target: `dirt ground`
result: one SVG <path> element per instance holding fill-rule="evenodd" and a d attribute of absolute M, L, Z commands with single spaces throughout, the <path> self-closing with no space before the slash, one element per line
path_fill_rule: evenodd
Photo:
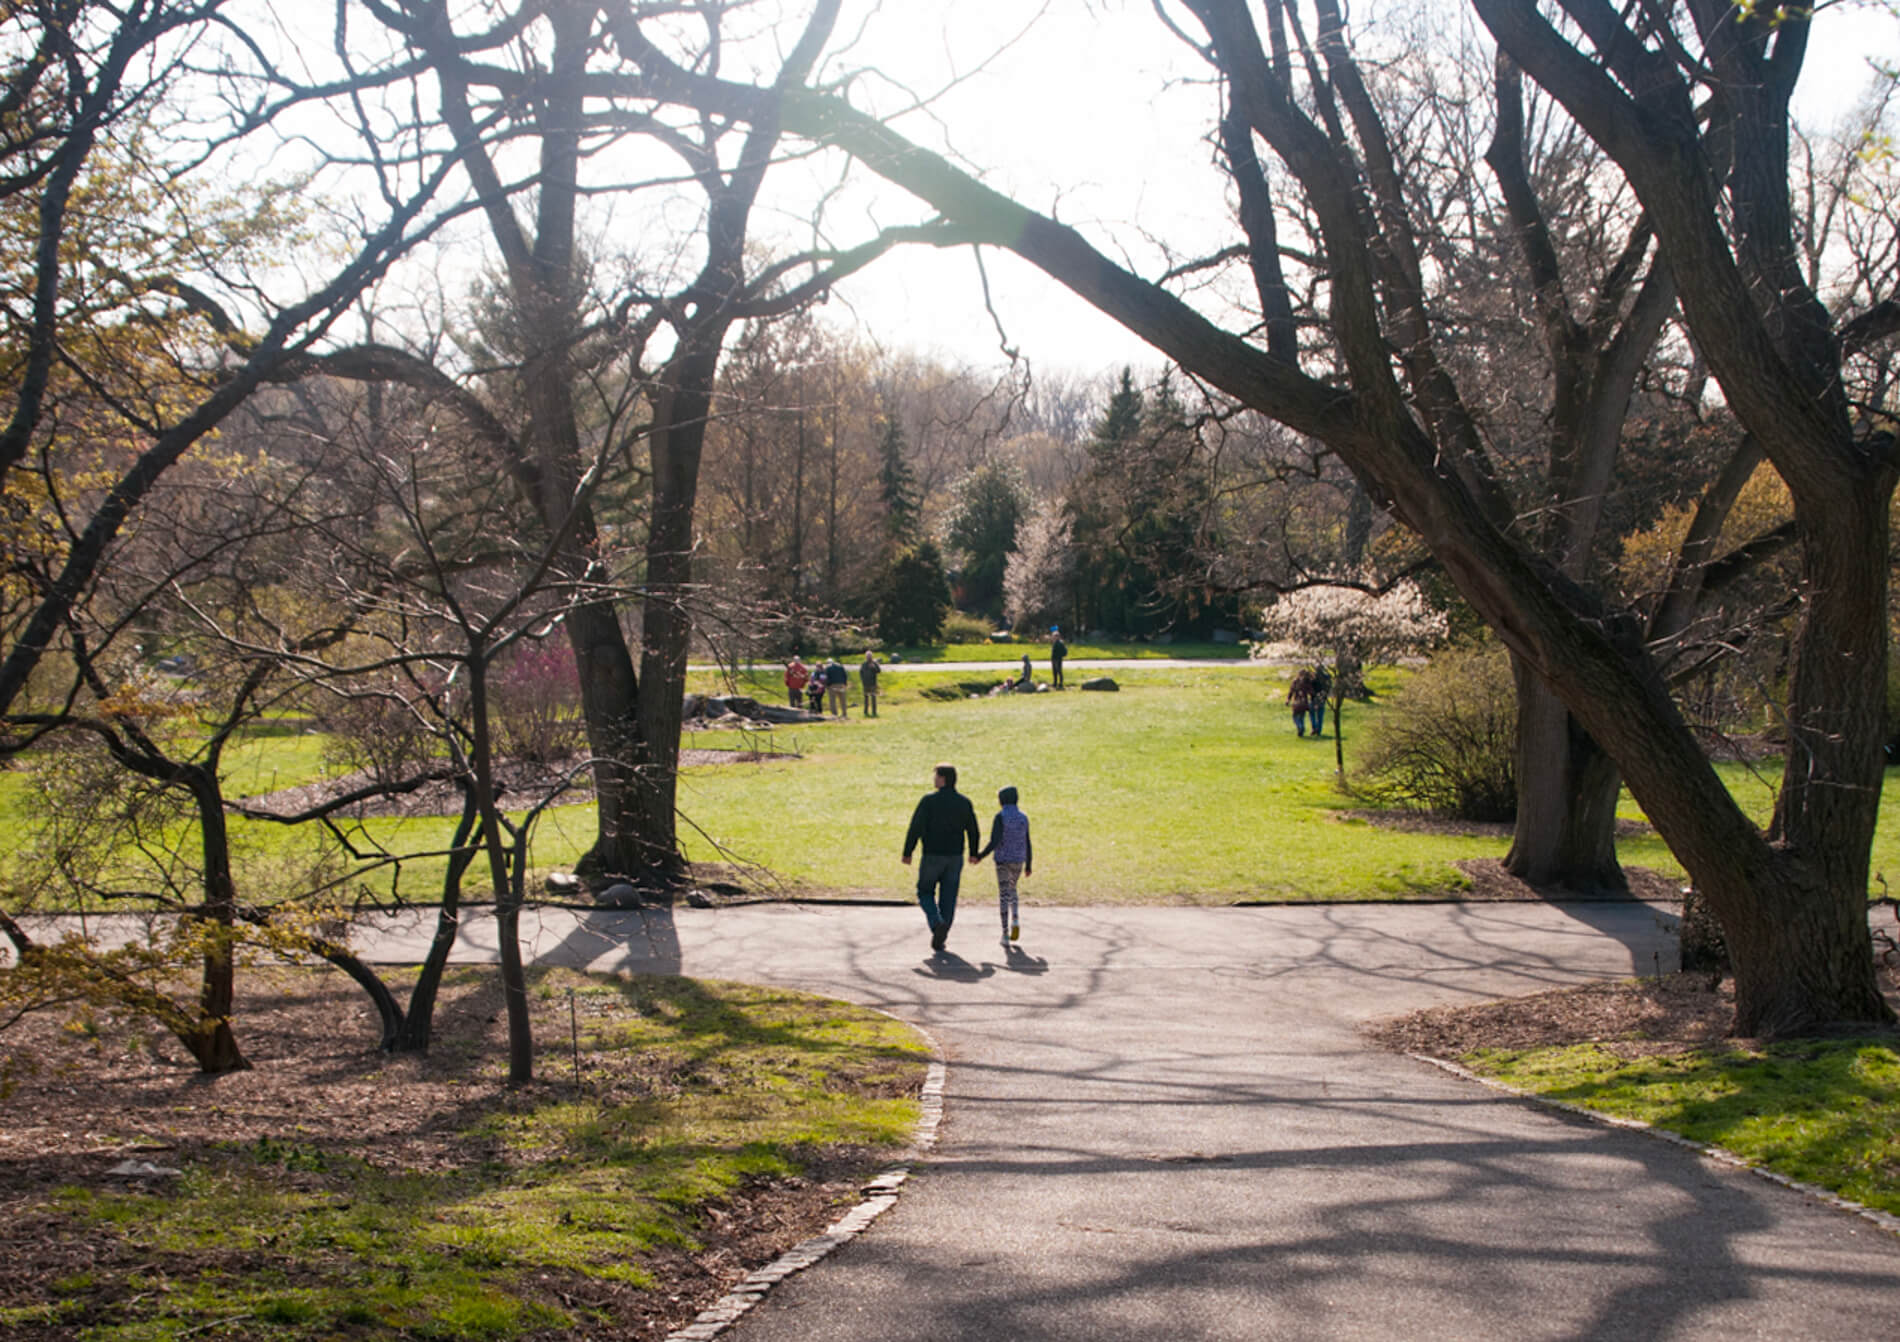
<path fill-rule="evenodd" d="M 1433 1008 L 1370 1024 L 1364 1032 L 1377 1043 L 1393 1050 L 1452 1060 L 1482 1048 L 1518 1050 L 1593 1042 L 1626 1059 L 1682 1052 L 1725 1042 L 1745 1047 L 1755 1041 L 1726 1038 L 1735 1006 L 1732 980 L 1713 987 L 1707 973 L 1677 974 L 1591 985 L 1470 1006 Z M 1900 985 L 1890 972 L 1883 972 L 1882 986 L 1890 1003 L 1900 1010 Z"/>
<path fill-rule="evenodd" d="M 29 1016 L 0 1035 L 0 1307 L 44 1302 L 51 1282 L 85 1278 L 102 1323 L 138 1278 L 188 1282 L 202 1270 L 234 1270 L 233 1252 L 165 1253 L 162 1263 L 64 1215 L 48 1200 L 56 1188 L 124 1186 L 106 1172 L 128 1157 L 162 1166 L 199 1168 L 244 1160 L 260 1138 L 359 1157 L 389 1169 L 458 1169 L 503 1155 L 466 1131 L 486 1112 L 573 1093 L 561 1049 L 546 1048 L 541 1081 L 511 1093 L 475 1065 L 506 1056 L 493 981 L 446 991 L 437 1016 L 440 1043 L 427 1058 L 390 1058 L 377 1053 L 375 1021 L 362 993 L 337 975 L 284 973 L 267 992 L 255 978 L 244 1007 L 241 1043 L 254 1069 L 214 1079 L 202 1077 L 169 1034 L 143 1021 L 105 1011 Z M 707 1210 L 698 1251 L 662 1250 L 642 1259 L 660 1282 L 658 1290 L 545 1272 L 526 1288 L 545 1294 L 550 1306 L 597 1306 L 617 1320 L 610 1333 L 591 1325 L 572 1337 L 653 1339 L 683 1325 L 745 1275 L 821 1229 L 857 1200 L 862 1182 L 891 1161 L 889 1153 L 846 1149 L 816 1153 L 804 1177 L 756 1182 Z M 54 1331 L 8 1333 L 15 1342 L 73 1336 L 71 1322 Z M 587 1084 L 638 1090 L 651 1079 L 628 1075 Z M 539 1027 L 546 1038 L 565 1033 L 565 1016 Z M 312 1177 L 286 1168 L 286 1182 Z"/>

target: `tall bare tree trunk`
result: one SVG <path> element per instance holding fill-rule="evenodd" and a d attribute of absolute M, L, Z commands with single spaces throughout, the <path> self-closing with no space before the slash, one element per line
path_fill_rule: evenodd
<path fill-rule="evenodd" d="M 1616 856 L 1614 840 L 1615 809 L 1622 785 L 1618 770 L 1550 689 L 1514 654 L 1512 659 L 1518 714 L 1516 745 L 1517 812 L 1512 846 L 1504 862 L 1506 869 L 1531 885 L 1585 892 L 1626 891 L 1629 884 Z"/>
<path fill-rule="evenodd" d="M 235 926 L 237 901 L 222 794 L 215 772 L 199 766 L 185 766 L 186 781 L 198 812 L 205 892 L 203 969 L 196 1037 L 183 1040 L 204 1073 L 219 1074 L 248 1069 L 251 1065 L 239 1050 L 231 1024 L 235 1003 Z"/>
<path fill-rule="evenodd" d="M 662 884 L 676 880 L 685 863 L 678 846 L 675 811 L 677 799 L 677 745 L 681 728 L 685 676 L 692 626 L 690 610 L 697 480 L 723 328 L 677 359 L 672 379 L 660 397 L 652 437 L 653 493 L 643 620 L 642 682 L 637 728 L 652 754 L 636 778 L 630 801 L 640 838 L 643 875 Z"/>

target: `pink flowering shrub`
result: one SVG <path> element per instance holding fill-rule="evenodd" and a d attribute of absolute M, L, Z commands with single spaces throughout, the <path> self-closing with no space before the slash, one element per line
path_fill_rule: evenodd
<path fill-rule="evenodd" d="M 540 763 L 556 762 L 570 757 L 582 748 L 585 739 L 578 676 L 571 650 L 566 641 L 548 640 L 516 646 L 494 665 L 488 678 L 491 725 L 497 752 L 504 757 Z"/>

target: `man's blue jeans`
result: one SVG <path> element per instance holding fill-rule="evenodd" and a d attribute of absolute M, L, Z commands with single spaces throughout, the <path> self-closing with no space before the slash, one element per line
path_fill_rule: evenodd
<path fill-rule="evenodd" d="M 1327 701 L 1321 700 L 1309 707 L 1309 719 L 1312 733 L 1315 737 L 1324 735 L 1324 721 Z"/>
<path fill-rule="evenodd" d="M 923 854 L 919 860 L 916 896 L 933 933 L 949 928 L 954 918 L 964 856 L 960 853 L 949 855 Z"/>

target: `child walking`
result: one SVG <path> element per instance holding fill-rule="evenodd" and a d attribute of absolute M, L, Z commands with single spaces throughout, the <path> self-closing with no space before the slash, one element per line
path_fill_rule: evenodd
<path fill-rule="evenodd" d="M 1019 795 L 1016 787 L 1005 787 L 999 791 L 998 798 L 1001 808 L 993 819 L 988 844 L 972 859 L 977 863 L 994 852 L 1003 939 L 1007 942 L 1017 941 L 1020 933 L 1018 914 L 1018 882 L 1021 877 L 1032 874 L 1033 864 L 1029 819 L 1017 806 Z"/>

